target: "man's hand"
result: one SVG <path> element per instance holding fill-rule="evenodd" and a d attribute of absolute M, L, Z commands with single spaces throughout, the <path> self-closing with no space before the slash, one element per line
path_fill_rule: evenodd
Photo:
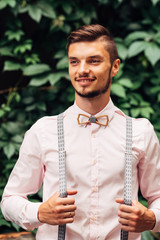
<path fill-rule="evenodd" d="M 120 204 L 118 214 L 119 218 L 119 222 L 121 225 L 121 229 L 125 231 L 132 232 L 142 232 L 147 230 L 151 230 L 154 228 L 156 221 L 154 213 L 150 210 L 145 207 L 136 200 L 133 200 L 132 202 L 132 206 L 130 206 L 123 204 L 123 199 L 116 199 L 115 201 Z"/>
<path fill-rule="evenodd" d="M 40 205 L 38 212 L 38 218 L 40 222 L 49 224 L 54 225 L 62 225 L 67 223 L 71 223 L 74 221 L 75 211 L 76 210 L 75 199 L 71 197 L 62 198 L 59 196 L 59 192 L 57 192 L 52 196 L 45 202 Z M 75 190 L 67 190 L 67 194 L 70 195 L 74 195 L 78 192 Z"/>

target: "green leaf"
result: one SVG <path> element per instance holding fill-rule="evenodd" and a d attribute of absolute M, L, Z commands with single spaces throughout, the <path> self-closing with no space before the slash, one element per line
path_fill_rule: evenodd
<path fill-rule="evenodd" d="M 47 82 L 51 82 L 50 83 L 52 86 L 56 84 L 62 77 L 66 78 L 70 78 L 69 77 L 68 73 L 64 72 L 59 72 L 57 73 L 50 73 L 47 75 L 39 77 L 32 78 L 30 83 L 28 84 L 31 86 L 32 86 L 36 87 L 41 86 L 47 83 Z"/>
<path fill-rule="evenodd" d="M 138 108 L 132 108 L 131 111 L 131 116 L 135 118 L 139 116 L 140 114 L 140 109 Z"/>
<path fill-rule="evenodd" d="M 160 86 L 154 86 L 156 87 L 152 87 L 150 91 L 152 95 L 153 94 L 158 93 L 160 92 Z"/>
<path fill-rule="evenodd" d="M 155 36 L 155 38 L 154 38 L 156 42 L 160 44 L 160 32 L 158 32 Z"/>
<path fill-rule="evenodd" d="M 6 7 L 8 5 L 13 8 L 16 6 L 16 0 L 1 0 L 0 3 L 0 9 L 2 9 Z"/>
<path fill-rule="evenodd" d="M 150 103 L 143 100 L 142 100 L 140 104 L 142 108 L 143 107 L 147 107 L 150 106 Z"/>
<path fill-rule="evenodd" d="M 20 41 L 21 38 L 24 34 L 25 33 L 21 30 L 13 31 L 9 30 L 5 32 L 5 36 L 9 37 L 8 38 L 8 40 L 14 40 L 14 39 L 18 41 Z"/>
<path fill-rule="evenodd" d="M 0 219 L 0 227 L 4 226 L 9 227 L 11 226 L 10 223 L 3 219 Z"/>
<path fill-rule="evenodd" d="M 49 65 L 45 64 L 33 64 L 35 65 L 30 65 L 24 68 L 23 70 L 23 74 L 27 76 L 31 76 L 40 74 L 44 73 L 48 71 L 51 71 L 51 67 L 50 69 Z"/>
<path fill-rule="evenodd" d="M 3 149 L 4 149 L 4 152 L 8 159 L 9 159 L 14 155 L 15 151 L 15 147 L 12 143 L 8 143 Z"/>
<path fill-rule="evenodd" d="M 151 114 L 155 113 L 154 112 L 152 108 L 150 107 L 143 107 L 145 108 L 141 108 L 141 115 L 144 117 L 149 119 Z"/>
<path fill-rule="evenodd" d="M 137 55 L 143 51 L 145 50 L 146 46 L 146 42 L 142 41 L 137 41 L 133 43 L 132 43 L 129 48 L 128 53 L 128 57 L 130 58 Z"/>
<path fill-rule="evenodd" d="M 16 143 L 21 143 L 23 139 L 24 138 L 20 135 L 16 135 L 12 137 L 11 140 Z"/>
<path fill-rule="evenodd" d="M 47 3 L 47 1 L 39 1 L 37 2 L 37 6 L 40 10 L 41 8 L 42 14 L 43 16 L 48 17 L 52 19 L 55 19 L 56 18 L 56 14 L 54 9 L 53 8 L 51 4 Z"/>
<path fill-rule="evenodd" d="M 7 71 L 12 71 L 21 70 L 22 69 L 22 65 L 21 64 L 9 61 L 5 61 L 4 65 L 4 69 L 2 70 Z"/>
<path fill-rule="evenodd" d="M 56 66 L 57 69 L 60 70 L 58 69 L 63 69 L 68 68 L 68 57 L 66 56 L 64 57 L 60 60 L 58 62 Z"/>
<path fill-rule="evenodd" d="M 65 51 L 64 50 L 61 50 L 57 51 L 54 55 L 54 59 L 56 59 L 63 58 L 65 55 Z"/>
<path fill-rule="evenodd" d="M 145 231 L 141 233 L 141 240 L 154 240 L 154 237 L 151 235 L 150 231 Z"/>
<path fill-rule="evenodd" d="M 0 110 L 0 118 L 1 118 L 5 115 L 5 111 L 1 109 Z"/>
<path fill-rule="evenodd" d="M 5 56 L 13 56 L 12 49 L 11 47 L 2 47 L 4 48 L 0 48 L 0 55 Z"/>
<path fill-rule="evenodd" d="M 130 108 L 130 103 L 126 102 L 121 104 L 120 103 L 120 108 Z"/>
<path fill-rule="evenodd" d="M 13 8 L 16 6 L 16 0 L 5 0 L 7 1 L 9 6 Z"/>
<path fill-rule="evenodd" d="M 126 97 L 126 95 L 124 87 L 118 84 L 114 83 L 112 83 L 111 87 L 111 91 L 114 95 L 124 98 Z"/>
<path fill-rule="evenodd" d="M 125 38 L 125 43 L 128 45 L 132 44 L 130 43 L 138 39 L 147 39 L 151 37 L 149 33 L 142 31 L 135 31 L 131 33 Z"/>
<path fill-rule="evenodd" d="M 120 84 L 128 88 L 132 88 L 133 86 L 133 85 L 132 81 L 128 78 L 125 78 L 121 79 L 117 82 Z"/>
<path fill-rule="evenodd" d="M 4 123 L 0 126 L 2 126 L 2 130 L 3 129 L 8 133 L 12 135 L 16 135 L 20 133 L 22 131 L 21 127 L 22 129 L 22 127 L 19 122 L 13 122 L 9 121 L 5 123 Z"/>
<path fill-rule="evenodd" d="M 154 6 L 155 5 L 160 1 L 160 0 L 151 0 Z"/>
<path fill-rule="evenodd" d="M 40 102 L 36 104 L 36 106 L 39 110 L 44 111 L 46 111 L 46 104 L 44 102 Z"/>
<path fill-rule="evenodd" d="M 15 228 L 18 233 L 20 231 L 20 227 L 16 224 L 13 222 L 11 222 L 11 223 L 14 228 L 14 230 Z"/>
<path fill-rule="evenodd" d="M 84 24 L 89 25 L 90 24 L 92 19 L 91 18 L 89 15 L 85 15 L 82 19 L 84 23 Z"/>
<path fill-rule="evenodd" d="M 152 65 L 153 67 L 158 61 L 159 59 L 160 61 L 160 47 L 159 47 L 154 43 L 149 43 L 148 47 L 145 49 L 145 55 L 148 59 L 149 61 Z"/>
<path fill-rule="evenodd" d="M 38 54 L 31 53 L 33 54 L 29 55 L 27 55 L 29 54 L 25 55 L 24 59 L 25 57 L 25 61 L 27 65 L 36 64 L 40 62 L 40 60 Z"/>
<path fill-rule="evenodd" d="M 7 6 L 7 2 L 6 2 L 3 0 L 1 0 L 0 3 L 0 10 L 6 7 Z"/>
<path fill-rule="evenodd" d="M 49 81 L 52 86 L 56 84 L 61 78 L 65 78 L 68 79 L 69 78 L 70 80 L 69 75 L 70 74 L 63 72 L 60 72 L 56 73 L 50 74 L 49 79 Z"/>
<path fill-rule="evenodd" d="M 43 77 L 45 76 L 32 78 L 29 84 L 29 86 L 31 86 L 38 87 L 43 85 L 47 83 L 49 79 L 48 74 L 47 76 Z"/>
<path fill-rule="evenodd" d="M 116 43 L 118 51 L 118 54 L 121 59 L 124 60 L 126 59 L 128 51 L 126 47 L 122 44 L 120 43 Z"/>
<path fill-rule="evenodd" d="M 71 14 L 72 10 L 72 8 L 71 4 L 66 1 L 64 3 L 63 1 L 62 7 L 65 13 L 70 14 Z"/>
<path fill-rule="evenodd" d="M 21 53 L 22 54 L 29 50 L 29 52 L 32 48 L 32 41 L 28 39 L 29 40 L 27 40 L 23 43 L 19 45 L 18 44 L 16 48 L 15 46 L 14 53 L 16 54 Z"/>
<path fill-rule="evenodd" d="M 40 198 L 42 199 L 43 197 L 43 185 L 38 192 L 39 193 L 37 193 Z"/>
<path fill-rule="evenodd" d="M 52 73 L 54 74 L 50 74 L 49 79 L 49 81 L 52 86 L 56 84 L 55 83 L 59 81 L 61 79 L 62 75 L 61 73 Z"/>
<path fill-rule="evenodd" d="M 41 9 L 36 6 L 38 5 L 29 5 L 28 9 L 29 13 L 29 16 L 34 20 L 37 22 L 40 22 L 42 15 L 42 10 Z"/>

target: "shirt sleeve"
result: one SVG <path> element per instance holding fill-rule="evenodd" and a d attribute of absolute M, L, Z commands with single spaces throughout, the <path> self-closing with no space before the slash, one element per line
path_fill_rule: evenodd
<path fill-rule="evenodd" d="M 12 171 L 2 197 L 1 207 L 3 215 L 6 219 L 15 223 L 21 227 L 28 230 L 32 230 L 37 227 L 41 225 L 37 217 L 38 209 L 41 203 L 29 201 L 27 197 L 28 195 L 36 193 L 40 188 L 42 184 L 43 180 L 44 172 L 44 168 L 43 164 L 41 160 L 42 150 L 41 142 L 39 138 L 40 129 L 36 129 L 33 126 L 25 135 L 25 137 L 20 149 L 19 158 L 15 166 Z"/>
<path fill-rule="evenodd" d="M 150 122 L 147 119 L 146 122 L 143 127 L 144 131 L 144 134 L 142 134 L 144 145 L 144 155 L 142 159 L 140 161 L 138 166 L 139 170 L 139 177 L 140 187 L 142 194 L 148 201 L 148 208 L 154 212 L 156 218 L 156 222 L 155 226 L 153 230 L 155 232 L 159 232 L 160 230 L 160 148 L 159 141 Z"/>

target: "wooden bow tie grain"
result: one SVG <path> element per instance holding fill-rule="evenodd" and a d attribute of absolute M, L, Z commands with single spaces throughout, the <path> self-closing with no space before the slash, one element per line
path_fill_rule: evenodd
<path fill-rule="evenodd" d="M 94 123 L 98 124 L 102 126 L 105 126 L 105 128 L 108 124 L 109 118 L 108 120 L 108 115 L 102 115 L 97 117 L 93 116 L 89 116 L 84 114 L 78 114 L 77 121 L 79 122 L 77 123 L 81 125 L 84 124 L 89 124 Z M 80 121 L 81 116 L 82 117 L 85 117 L 89 120 L 85 121 Z M 105 118 L 105 123 L 100 122 Z"/>

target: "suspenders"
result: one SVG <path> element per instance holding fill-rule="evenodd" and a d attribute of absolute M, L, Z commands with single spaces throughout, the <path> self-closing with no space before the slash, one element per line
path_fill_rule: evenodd
<path fill-rule="evenodd" d="M 125 168 L 124 185 L 124 203 L 127 205 L 131 205 L 132 199 L 132 120 L 131 118 L 127 116 L 126 119 L 126 143 L 125 160 Z M 121 230 L 121 234 L 120 239 L 123 240 L 128 240 L 128 232 Z"/>
<path fill-rule="evenodd" d="M 126 141 L 125 162 L 125 167 L 124 188 L 124 203 L 127 205 L 131 205 L 132 197 L 132 120 L 131 118 L 127 116 L 126 119 Z M 59 159 L 59 179 L 60 197 L 66 197 L 67 195 L 66 173 L 65 154 L 64 136 L 63 123 L 63 113 L 62 113 L 58 115 L 57 120 L 58 141 Z M 58 240 L 65 240 L 65 237 L 66 225 L 59 225 L 58 230 Z M 128 240 L 128 232 L 121 230 L 120 240 Z"/>
<path fill-rule="evenodd" d="M 58 137 L 58 141 L 59 159 L 59 185 L 60 197 L 66 197 L 67 195 L 66 177 L 66 171 L 65 151 L 64 138 L 63 121 L 63 113 L 62 113 L 58 115 L 57 120 L 57 125 Z M 65 239 L 65 235 L 66 225 L 59 225 L 58 230 L 58 240 L 63 240 Z"/>

